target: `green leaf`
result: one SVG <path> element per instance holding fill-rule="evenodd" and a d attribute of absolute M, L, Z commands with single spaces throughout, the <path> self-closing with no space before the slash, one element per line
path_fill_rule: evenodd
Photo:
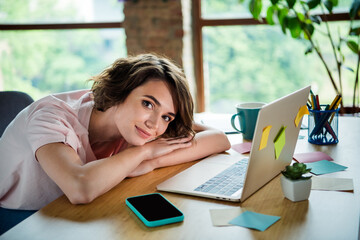
<path fill-rule="evenodd" d="M 269 25 L 274 25 L 275 23 L 273 19 L 274 12 L 276 9 L 276 7 L 274 6 L 270 6 L 267 10 L 266 20 Z"/>
<path fill-rule="evenodd" d="M 338 6 L 338 0 L 327 0 L 323 2 L 325 3 L 324 4 L 327 9 L 329 12 L 330 13 L 332 13 L 333 8 L 337 6 Z"/>
<path fill-rule="evenodd" d="M 312 24 L 313 23 L 310 19 L 306 18 L 304 22 L 306 24 Z"/>
<path fill-rule="evenodd" d="M 332 13 L 333 6 L 333 2 L 328 0 L 324 2 L 324 4 L 326 8 L 329 12 L 330 13 Z"/>
<path fill-rule="evenodd" d="M 278 10 L 278 15 L 279 23 L 281 27 L 284 34 L 286 34 L 287 20 L 286 18 L 288 13 L 288 9 L 284 8 Z"/>
<path fill-rule="evenodd" d="M 360 7 L 360 1 L 358 0 L 354 0 L 354 1 L 351 6 L 350 9 L 349 14 L 351 18 L 352 19 L 353 19 L 360 14 L 358 14 Z"/>
<path fill-rule="evenodd" d="M 285 177 L 294 180 L 303 179 L 307 179 L 311 177 L 312 176 L 308 177 L 302 176 L 302 175 L 310 172 L 311 171 L 310 167 L 309 169 L 306 168 L 306 164 L 302 163 L 295 163 L 291 166 L 286 166 L 285 170 L 281 172 Z"/>
<path fill-rule="evenodd" d="M 304 31 L 304 38 L 308 40 L 309 40 L 309 36 L 312 36 L 314 32 L 315 28 L 314 28 L 313 24 L 305 24 Z"/>
<path fill-rule="evenodd" d="M 293 8 L 296 2 L 296 0 L 286 0 L 288 6 L 291 10 Z"/>
<path fill-rule="evenodd" d="M 306 19 L 305 18 L 304 14 L 299 12 L 296 13 L 296 14 L 299 19 L 301 22 L 305 22 Z"/>
<path fill-rule="evenodd" d="M 286 30 L 288 21 L 288 17 L 286 16 L 285 16 L 280 23 L 281 27 L 283 33 L 286 34 Z"/>
<path fill-rule="evenodd" d="M 338 4 L 339 0 L 327 0 L 331 2 L 332 2 L 332 3 L 334 7 L 338 6 Z"/>
<path fill-rule="evenodd" d="M 347 45 L 351 51 L 352 51 L 356 54 L 360 53 L 359 52 L 359 47 L 358 45 L 355 41 L 349 40 L 347 41 Z"/>
<path fill-rule="evenodd" d="M 359 36 L 360 34 L 360 27 L 356 27 L 358 28 L 354 28 L 350 29 L 349 35 L 352 36 Z"/>
<path fill-rule="evenodd" d="M 280 0 L 271 0 L 272 5 L 276 5 L 279 1 Z"/>
<path fill-rule="evenodd" d="M 307 3 L 307 4 L 310 10 L 311 9 L 316 8 L 321 2 L 321 0 L 309 0 Z"/>
<path fill-rule="evenodd" d="M 294 38 L 298 38 L 301 34 L 302 31 L 300 22 L 297 17 L 289 17 L 287 26 L 290 31 L 292 37 Z"/>
<path fill-rule="evenodd" d="M 254 17 L 252 18 L 259 19 L 261 13 L 262 7 L 262 1 L 260 0 L 250 0 L 249 5 L 249 10 L 253 16 Z"/>

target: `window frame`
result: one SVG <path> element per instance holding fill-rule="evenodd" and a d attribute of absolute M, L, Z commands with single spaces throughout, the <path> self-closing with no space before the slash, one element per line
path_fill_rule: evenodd
<path fill-rule="evenodd" d="M 49 30 L 69 30 L 92 29 L 99 29 L 97 30 L 106 29 L 124 29 L 124 20 L 120 21 L 111 21 L 105 22 L 107 21 L 99 22 L 101 21 L 85 22 L 68 22 L 62 23 L 64 22 L 58 23 L 31 23 L 0 23 L 0 31 L 14 31 Z"/>
<path fill-rule="evenodd" d="M 95 29 L 116 28 L 123 28 L 123 21 L 119 21 L 121 22 L 102 22 L 80 23 L 54 23 L 50 24 L 44 23 L 46 24 L 34 24 L 36 23 L 28 24 L 0 24 L 0 31 L 9 30 L 54 30 L 75 29 Z"/>

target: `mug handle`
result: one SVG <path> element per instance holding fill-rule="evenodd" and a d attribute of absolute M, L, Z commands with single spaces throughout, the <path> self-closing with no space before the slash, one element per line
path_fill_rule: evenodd
<path fill-rule="evenodd" d="M 231 124 L 234 129 L 241 133 L 244 133 L 244 130 L 239 130 L 235 125 L 234 121 L 237 116 L 240 117 L 240 113 L 242 116 L 242 112 L 236 114 L 234 114 L 231 119 Z M 240 124 L 240 128 L 243 128 L 241 126 Z"/>

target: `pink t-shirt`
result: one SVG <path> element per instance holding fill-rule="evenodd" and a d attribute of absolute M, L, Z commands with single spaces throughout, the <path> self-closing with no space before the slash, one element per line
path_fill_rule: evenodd
<path fill-rule="evenodd" d="M 15 209 L 37 210 L 43 207 L 63 194 L 61 190 L 48 176 L 43 170 L 35 157 L 35 153 L 38 148 L 49 143 L 62 142 L 73 148 L 77 153 L 84 164 L 96 160 L 96 158 L 89 143 L 88 134 L 88 127 L 93 105 L 93 101 L 89 90 L 76 91 L 51 95 L 37 101 L 32 104 L 19 113 L 15 119 L 10 123 L 0 139 L 0 207 Z M 114 153 L 118 152 L 127 144 L 123 141 L 114 149 Z"/>

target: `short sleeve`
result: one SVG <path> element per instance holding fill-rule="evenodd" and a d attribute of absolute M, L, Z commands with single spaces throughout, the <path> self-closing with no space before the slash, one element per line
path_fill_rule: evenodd
<path fill-rule="evenodd" d="M 27 129 L 27 133 L 26 135 L 34 153 L 40 147 L 49 143 L 61 142 L 66 144 L 73 148 L 76 152 L 79 147 L 81 143 L 78 138 L 74 128 L 74 121 L 76 121 L 76 116 L 72 113 L 66 110 L 55 107 L 46 107 L 35 111 L 31 115 L 28 120 Z"/>

